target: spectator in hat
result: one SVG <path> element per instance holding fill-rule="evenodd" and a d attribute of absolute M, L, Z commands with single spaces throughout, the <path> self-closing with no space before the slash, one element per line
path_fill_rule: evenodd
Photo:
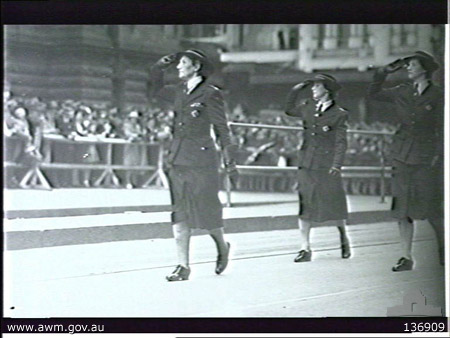
<path fill-rule="evenodd" d="M 388 102 L 396 106 L 396 113 L 400 120 L 400 126 L 395 135 L 391 149 L 393 171 L 392 188 L 393 199 L 392 210 L 392 216 L 398 220 L 400 236 L 402 245 L 402 256 L 392 269 L 394 272 L 412 270 L 415 262 L 412 257 L 412 244 L 414 228 L 414 220 L 420 220 L 427 219 L 435 231 L 437 239 L 440 262 L 444 265 L 444 224 L 443 201 L 443 140 L 444 110 L 444 94 L 442 89 L 432 82 L 432 75 L 439 67 L 433 56 L 423 51 L 417 51 L 411 56 L 398 60 L 376 70 L 373 81 L 369 88 L 369 95 L 372 99 Z M 388 75 L 403 69 L 407 71 L 409 81 L 391 88 L 382 88 Z"/>
<path fill-rule="evenodd" d="M 21 105 L 19 105 L 13 109 L 7 121 L 9 135 L 17 137 L 17 146 L 12 149 L 13 153 L 7 155 L 15 162 L 30 167 L 35 165 L 42 160 L 40 149 L 42 138 L 42 130 L 39 118 L 34 114 L 30 114 L 27 108 Z M 13 181 L 17 182 L 19 180 L 14 176 Z M 21 176 L 21 169 L 16 174 Z M 6 149 L 7 153 L 10 149 Z"/>
<path fill-rule="evenodd" d="M 58 109 L 58 102 L 53 100 L 51 101 L 50 101 L 46 109 L 43 113 L 45 117 L 44 131 L 44 134 L 53 134 L 57 133 L 56 124 L 56 117 Z"/>
<path fill-rule="evenodd" d="M 194 50 L 188 50 L 183 52 L 166 56 L 162 58 L 152 67 L 151 72 L 149 93 L 151 98 L 164 87 L 164 78 L 163 71 L 176 63 L 176 68 L 181 82 L 171 87 L 174 96 L 173 100 L 175 113 L 173 133 L 173 139 L 170 146 L 167 162 L 170 168 L 168 173 L 173 207 L 172 222 L 178 257 L 178 265 L 172 273 L 166 277 L 168 281 L 178 281 L 187 280 L 190 274 L 189 257 L 189 246 L 192 228 L 202 228 L 208 230 L 216 245 L 218 252 L 215 273 L 220 275 L 227 266 L 229 258 L 230 244 L 225 241 L 223 227 L 221 202 L 218 197 L 219 183 L 218 171 L 219 167 L 218 156 L 211 134 L 211 125 L 214 130 L 224 155 L 226 170 L 231 174 L 235 173 L 234 155 L 235 147 L 231 143 L 229 130 L 225 113 L 224 102 L 221 89 L 213 85 L 208 78 L 212 72 L 213 68 L 207 57 L 200 51 Z"/>
<path fill-rule="evenodd" d="M 17 146 L 5 148 L 6 157 L 11 159 L 12 162 L 21 163 L 23 162 L 26 149 L 31 149 L 32 143 L 32 139 L 30 127 L 30 124 L 27 117 L 28 115 L 28 111 L 24 106 L 18 105 L 10 110 L 10 114 L 6 115 L 4 120 L 6 129 L 5 135 L 10 136 L 15 136 L 16 142 L 13 143 Z M 17 182 L 17 179 L 14 180 Z"/>
<path fill-rule="evenodd" d="M 337 104 L 335 100 L 336 93 L 341 87 L 333 76 L 325 74 L 318 74 L 312 79 L 298 84 L 293 87 L 288 96 L 286 106 L 286 115 L 301 118 L 304 126 L 303 139 L 299 152 L 298 191 L 299 199 L 299 225 L 301 237 L 301 249 L 293 262 L 307 262 L 311 260 L 310 233 L 312 227 L 324 225 L 330 225 L 337 226 L 340 234 L 341 250 L 341 257 L 345 259 L 351 256 L 349 239 L 346 232 L 345 224 L 348 214 L 345 195 L 341 177 L 341 171 L 347 147 L 346 128 L 348 112 Z M 310 85 L 312 96 L 298 101 L 299 94 Z"/>
<path fill-rule="evenodd" d="M 85 137 L 92 136 L 96 136 L 96 129 L 97 125 L 92 115 L 93 112 L 91 108 L 86 106 L 81 106 L 77 111 L 75 115 L 75 124 L 76 132 L 81 136 Z M 100 159 L 99 153 L 95 142 L 89 142 L 81 141 L 77 148 L 81 155 L 81 163 L 88 164 L 95 164 L 99 163 Z M 87 188 L 91 186 L 90 177 L 91 179 L 91 169 L 87 168 L 82 170 L 83 176 L 82 178 L 83 186 Z"/>
<path fill-rule="evenodd" d="M 64 150 L 60 148 L 56 148 L 55 155 L 59 158 L 59 162 L 64 163 L 74 163 L 74 154 L 76 153 L 77 147 L 73 141 L 77 134 L 75 124 L 75 109 L 65 101 L 62 105 L 55 122 L 56 128 L 63 137 L 71 141 L 66 144 Z M 72 187 L 80 185 L 79 181 L 78 172 L 75 170 L 69 171 L 65 170 L 61 170 L 57 177 L 57 186 L 64 187 Z"/>
<path fill-rule="evenodd" d="M 140 113 L 135 110 L 130 112 L 128 116 L 125 120 L 123 126 L 123 133 L 128 143 L 125 144 L 124 149 L 124 165 L 131 166 L 142 166 L 142 149 L 141 145 L 136 143 L 142 140 L 143 132 L 140 122 Z M 125 184 L 127 189 L 133 189 L 137 182 L 133 182 L 135 176 L 136 170 L 131 169 L 125 171 Z"/>
<path fill-rule="evenodd" d="M 119 114 L 118 113 L 116 109 L 110 109 L 108 112 L 109 119 L 111 126 L 111 130 L 109 134 L 110 138 L 124 138 L 123 132 L 123 128 L 124 118 Z"/>
<path fill-rule="evenodd" d="M 61 135 L 72 140 L 76 135 L 74 115 L 75 117 L 75 111 L 72 107 L 62 106 L 55 121 L 55 125 L 57 129 Z"/>
<path fill-rule="evenodd" d="M 39 158 L 42 158 L 41 149 L 42 144 L 44 127 L 45 123 L 45 117 L 41 110 L 31 109 L 28 118 L 30 130 L 32 137 L 34 150 L 34 154 Z"/>

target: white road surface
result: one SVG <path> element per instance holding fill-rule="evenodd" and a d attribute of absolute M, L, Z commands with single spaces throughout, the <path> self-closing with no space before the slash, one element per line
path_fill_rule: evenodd
<path fill-rule="evenodd" d="M 349 227 L 354 257 L 348 260 L 340 259 L 338 231 L 331 227 L 314 229 L 312 240 L 314 253 L 313 261 L 308 263 L 292 263 L 300 244 L 298 230 L 286 230 L 231 234 L 227 236 L 232 246 L 230 267 L 220 276 L 214 275 L 215 247 L 208 235 L 193 236 L 191 248 L 192 273 L 189 281 L 168 283 L 164 277 L 171 272 L 176 262 L 174 239 L 157 239 L 77 245 L 10 251 L 5 252 L 4 278 L 5 282 L 4 317 L 42 317 L 283 317 L 386 316 L 387 307 L 402 305 L 405 292 L 419 289 L 426 298 L 428 305 L 445 308 L 445 271 L 438 263 L 435 241 L 430 226 L 424 222 L 417 227 L 414 245 L 416 268 L 411 272 L 394 273 L 389 270 L 400 256 L 397 225 L 393 223 L 366 224 Z"/>

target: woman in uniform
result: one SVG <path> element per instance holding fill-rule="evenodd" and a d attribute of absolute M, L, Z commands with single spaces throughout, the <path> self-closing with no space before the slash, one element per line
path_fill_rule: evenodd
<path fill-rule="evenodd" d="M 393 195 L 392 216 L 398 220 L 400 236 L 402 245 L 402 256 L 392 269 L 394 272 L 412 270 L 414 263 L 412 256 L 412 244 L 414 228 L 414 220 L 428 219 L 434 230 L 437 238 L 440 263 L 444 265 L 444 223 L 443 200 L 443 155 L 444 97 L 443 90 L 434 84 L 431 79 L 432 75 L 439 67 L 432 55 L 422 51 L 418 51 L 413 55 L 406 58 L 397 60 L 390 64 L 376 70 L 373 82 L 369 89 L 369 96 L 376 100 L 387 102 L 395 105 L 396 113 L 400 120 L 400 126 L 395 135 L 391 149 L 393 170 L 392 189 Z M 410 81 L 391 88 L 383 88 L 383 84 L 388 75 L 405 68 Z"/>
<path fill-rule="evenodd" d="M 341 87 L 332 76 L 325 74 L 318 74 L 313 79 L 302 82 L 293 87 L 288 96 L 286 107 L 286 115 L 303 119 L 303 142 L 300 147 L 299 156 L 298 188 L 299 202 L 299 225 L 301 237 L 301 249 L 293 262 L 306 262 L 311 261 L 312 253 L 310 245 L 310 233 L 313 226 L 330 225 L 337 226 L 340 234 L 341 252 L 341 257 L 346 259 L 351 256 L 349 241 L 345 227 L 345 221 L 348 216 L 345 193 L 342 186 L 341 171 L 347 146 L 346 131 L 346 123 L 349 115 L 346 110 L 338 106 L 335 100 L 335 95 Z M 300 95 L 307 87 L 311 88 L 312 96 L 299 101 Z"/>
<path fill-rule="evenodd" d="M 208 77 L 212 71 L 212 65 L 201 51 L 194 50 L 188 50 L 181 53 L 166 56 L 159 60 L 151 69 L 150 86 L 149 90 L 151 98 L 164 87 L 172 91 L 175 115 L 172 140 L 167 161 L 170 168 L 168 172 L 173 209 L 172 218 L 174 236 L 176 241 L 178 260 L 178 264 L 173 273 L 166 277 L 168 281 L 177 281 L 188 280 L 190 274 L 189 257 L 189 246 L 192 228 L 200 228 L 208 230 L 216 245 L 218 252 L 215 273 L 220 274 L 224 271 L 228 263 L 230 248 L 230 244 L 225 241 L 224 236 L 222 217 L 222 207 L 218 197 L 219 183 L 218 171 L 219 167 L 218 155 L 211 134 L 212 126 L 223 151 L 227 171 L 231 174 L 236 173 L 234 158 L 234 147 L 230 140 L 230 131 L 228 127 L 224 109 L 224 101 L 220 89 L 209 82 Z M 175 63 L 181 83 L 172 86 L 164 85 L 163 71 Z"/>

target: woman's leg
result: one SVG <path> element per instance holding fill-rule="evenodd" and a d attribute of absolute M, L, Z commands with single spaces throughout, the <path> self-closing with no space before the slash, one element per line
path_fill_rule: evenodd
<path fill-rule="evenodd" d="M 412 254 L 412 243 L 414 231 L 414 225 L 413 220 L 408 217 L 400 219 L 398 225 L 399 223 L 400 240 L 401 240 L 403 255 L 392 269 L 394 272 L 401 271 L 405 271 L 412 270 L 413 266 Z"/>
<path fill-rule="evenodd" d="M 213 239 L 216 245 L 218 253 L 217 261 L 215 270 L 216 274 L 220 274 L 224 271 L 228 264 L 230 247 L 230 244 L 225 241 L 224 236 L 224 231 L 222 227 L 218 228 L 209 230 L 210 235 Z"/>
<path fill-rule="evenodd" d="M 222 227 L 218 228 L 209 230 L 210 235 L 213 239 L 216 245 L 219 254 L 227 252 L 228 248 L 228 245 L 224 238 L 224 231 Z"/>
<path fill-rule="evenodd" d="M 300 230 L 301 240 L 301 250 L 310 251 L 310 238 L 311 226 L 311 222 L 305 220 L 301 220 L 299 217 L 298 225 Z"/>
<path fill-rule="evenodd" d="M 133 188 L 132 181 L 132 174 L 131 170 L 129 170 L 125 172 L 125 185 L 127 189 L 131 189 Z"/>
<path fill-rule="evenodd" d="M 83 172 L 83 185 L 86 187 L 90 187 L 90 183 L 91 169 L 85 169 Z"/>
<path fill-rule="evenodd" d="M 438 246 L 439 258 L 441 265 L 444 265 L 445 257 L 445 244 L 444 239 L 445 241 L 444 234 L 444 221 L 443 217 L 437 216 L 432 216 L 434 217 L 429 217 L 428 221 L 433 228 L 434 230 Z"/>
<path fill-rule="evenodd" d="M 79 177 L 79 170 L 77 169 L 73 169 L 72 171 L 71 169 L 72 175 L 72 179 L 71 186 L 68 187 L 75 187 L 80 186 Z"/>
<path fill-rule="evenodd" d="M 177 252 L 178 260 L 178 264 L 174 271 L 170 275 L 166 276 L 167 281 L 171 282 L 176 281 L 181 281 L 188 280 L 190 275 L 189 260 L 189 245 L 190 241 L 191 231 L 190 227 L 184 223 L 177 223 L 173 225 L 173 231 L 176 243 Z"/>
<path fill-rule="evenodd" d="M 176 244 L 177 252 L 178 264 L 185 268 L 189 268 L 189 249 L 191 233 L 191 229 L 188 225 L 183 222 L 179 223 L 173 224 L 173 232 Z"/>
<path fill-rule="evenodd" d="M 341 254 L 342 258 L 348 258 L 351 256 L 350 245 L 349 237 L 348 237 L 345 225 L 345 220 L 341 220 L 337 222 L 337 227 L 339 231 L 340 236 L 341 250 Z"/>
<path fill-rule="evenodd" d="M 299 262 L 306 262 L 311 261 L 311 255 L 312 257 L 310 246 L 310 238 L 311 226 L 311 222 L 304 220 L 303 220 L 299 218 L 298 225 L 300 230 L 301 240 L 301 250 L 300 250 L 298 255 L 297 256 L 294 260 L 294 262 L 298 263 Z"/>
<path fill-rule="evenodd" d="M 403 257 L 408 258 L 406 259 L 412 260 L 412 243 L 414 231 L 414 224 L 412 220 L 408 218 L 404 218 L 399 221 L 399 228 L 401 244 L 402 245 Z"/>

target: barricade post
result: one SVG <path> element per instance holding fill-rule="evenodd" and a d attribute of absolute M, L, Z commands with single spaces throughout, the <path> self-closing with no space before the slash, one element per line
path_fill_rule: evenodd
<path fill-rule="evenodd" d="M 104 182 L 108 182 L 108 185 L 112 183 L 115 187 L 119 187 L 120 186 L 120 182 L 118 178 L 115 174 L 111 166 L 112 166 L 112 143 L 108 141 L 107 146 L 106 163 L 107 165 L 105 169 L 99 178 L 95 181 L 94 186 L 98 187 L 99 186 Z"/>
<path fill-rule="evenodd" d="M 169 182 L 167 177 L 164 171 L 164 145 L 162 141 L 159 145 L 158 150 L 158 154 L 156 170 L 154 174 L 141 186 L 145 188 L 146 188 L 153 182 L 154 182 L 159 185 L 162 185 L 164 188 L 169 189 Z"/>

